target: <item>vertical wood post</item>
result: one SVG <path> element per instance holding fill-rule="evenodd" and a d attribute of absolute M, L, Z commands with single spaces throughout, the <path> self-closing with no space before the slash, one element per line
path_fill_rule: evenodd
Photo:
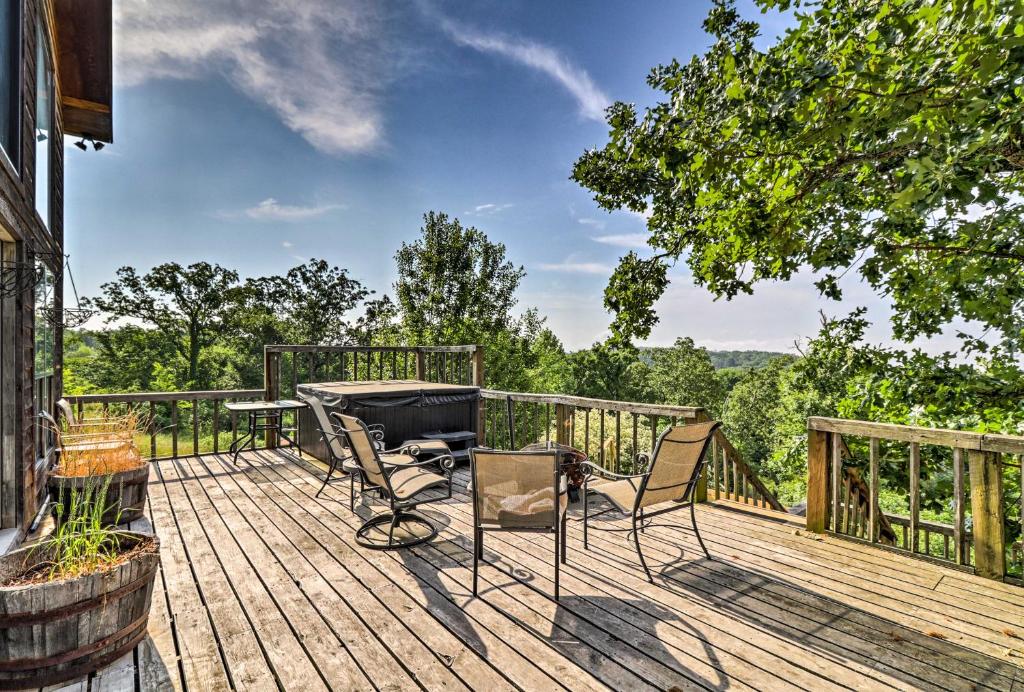
<path fill-rule="evenodd" d="M 816 430 L 808 430 L 808 469 L 806 523 L 806 530 L 817 533 L 824 533 L 826 528 L 828 511 L 828 487 L 830 439 L 829 433 Z"/>
<path fill-rule="evenodd" d="M 953 448 L 953 467 L 954 521 L 953 539 L 954 545 L 954 555 L 956 563 L 962 565 L 967 564 L 968 558 L 963 534 L 965 521 L 964 494 L 963 486 L 964 472 L 963 460 L 964 456 L 963 450 L 959 448 Z"/>
<path fill-rule="evenodd" d="M 483 388 L 485 382 L 484 357 L 484 350 L 482 345 L 477 344 L 471 358 L 471 367 L 470 369 L 471 385 Z M 481 396 L 478 403 L 477 439 L 479 444 L 484 445 L 486 429 L 486 400 Z M 417 368 L 419 368 L 419 358 L 417 358 Z"/>
<path fill-rule="evenodd" d="M 569 428 L 572 412 L 572 408 L 563 404 L 555 403 L 556 430 L 556 443 L 563 445 L 570 445 L 571 441 L 569 438 Z"/>
<path fill-rule="evenodd" d="M 909 546 L 903 546 L 913 553 L 919 552 L 920 514 L 920 443 L 912 442 L 909 449 L 909 520 L 910 542 Z"/>
<path fill-rule="evenodd" d="M 999 453 L 970 450 L 968 455 L 975 558 L 975 573 L 983 577 L 1002 580 L 1006 573 L 1005 539 L 1002 471 Z"/>
<path fill-rule="evenodd" d="M 415 354 L 415 379 L 420 381 L 425 380 L 425 358 L 424 353 L 421 348 L 417 347 Z"/>
<path fill-rule="evenodd" d="M 265 377 L 264 386 L 264 401 L 274 401 L 280 398 L 280 375 L 281 353 L 277 351 L 268 351 L 265 347 L 264 360 L 264 371 Z M 269 430 L 265 432 L 265 442 L 268 449 L 276 448 L 277 444 L 277 434 Z"/>
<path fill-rule="evenodd" d="M 831 457 L 830 477 L 832 530 L 839 534 L 840 530 L 840 502 L 843 473 L 842 472 L 842 447 L 843 443 L 842 436 L 837 433 L 832 433 L 830 437 Z"/>
<path fill-rule="evenodd" d="M 879 486 L 880 480 L 879 468 L 880 454 L 880 442 L 878 438 L 872 437 L 870 441 L 869 458 L 869 469 L 870 479 L 869 519 L 870 533 L 869 540 L 873 543 L 878 542 L 880 534 Z"/>

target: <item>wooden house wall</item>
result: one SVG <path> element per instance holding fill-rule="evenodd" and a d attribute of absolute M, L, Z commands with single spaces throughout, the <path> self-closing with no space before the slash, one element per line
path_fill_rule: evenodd
<path fill-rule="evenodd" d="M 31 262 L 31 250 L 45 254 L 55 279 L 55 310 L 61 315 L 63 286 L 63 129 L 60 108 L 54 107 L 51 156 L 50 229 L 45 228 L 35 212 L 36 22 L 41 13 L 46 19 L 54 53 L 59 50 L 52 22 L 53 10 L 50 0 L 24 0 L 22 10 L 20 171 L 11 167 L 6 160 L 0 163 L 0 225 L 8 235 L 3 246 L 4 259 Z M 25 528 L 35 517 L 45 485 L 45 464 L 36 464 L 40 450 L 35 449 L 33 397 L 34 385 L 34 288 L 28 287 L 19 294 L 0 301 L 0 357 L 3 361 L 0 371 L 4 413 L 0 420 L 0 528 Z M 61 369 L 63 346 L 62 330 L 55 329 L 53 395 L 59 394 L 62 386 Z M 61 103 L 59 75 L 55 75 L 54 105 Z"/>

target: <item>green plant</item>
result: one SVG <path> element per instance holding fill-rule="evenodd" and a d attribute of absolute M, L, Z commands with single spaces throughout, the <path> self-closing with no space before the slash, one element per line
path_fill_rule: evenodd
<path fill-rule="evenodd" d="M 115 562 L 121 556 L 121 538 L 125 534 L 103 520 L 104 513 L 111 507 L 107 505 L 107 495 L 111 479 L 108 475 L 88 480 L 81 489 L 74 488 L 69 492 L 70 500 L 66 509 L 64 503 L 58 503 L 56 509 L 56 528 L 51 536 L 38 544 L 34 550 L 45 551 L 46 559 L 42 565 L 47 568 L 47 577 L 51 580 L 68 578 L 96 571 Z"/>

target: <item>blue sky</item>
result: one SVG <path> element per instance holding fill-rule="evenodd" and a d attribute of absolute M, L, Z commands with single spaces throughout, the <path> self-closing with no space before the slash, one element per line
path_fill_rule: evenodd
<path fill-rule="evenodd" d="M 528 271 L 520 293 L 522 307 L 537 306 L 569 348 L 584 347 L 605 336 L 608 321 L 601 294 L 617 258 L 642 243 L 645 219 L 632 213 L 603 213 L 569 177 L 573 163 L 582 151 L 607 141 L 600 110 L 615 99 L 649 105 L 657 96 L 644 83 L 649 68 L 677 57 L 682 62 L 709 44 L 700 26 L 708 6 L 696 0 L 650 0 L 643 3 L 518 1 L 379 3 L 368 0 L 264 0 L 260 1 L 120 0 L 115 4 L 115 143 L 98 153 L 66 146 L 66 242 L 80 292 L 90 296 L 125 263 L 144 269 L 165 261 L 210 261 L 238 269 L 245 276 L 282 272 L 311 257 L 322 257 L 345 268 L 378 293 L 390 291 L 397 246 L 416 237 L 425 210 L 446 211 L 507 244 L 509 257 Z M 875 336 L 885 341 L 884 305 L 864 287 L 849 283 L 849 299 L 841 307 L 818 299 L 808 276 L 788 284 L 764 285 L 754 297 L 715 302 L 680 269 L 659 308 L 662 318 L 649 343 L 666 344 L 683 334 L 711 347 L 792 350 L 794 340 L 816 332 L 819 306 L 835 313 L 865 303 L 882 323 Z M 777 33 L 786 22 L 769 16 L 764 33 Z"/>

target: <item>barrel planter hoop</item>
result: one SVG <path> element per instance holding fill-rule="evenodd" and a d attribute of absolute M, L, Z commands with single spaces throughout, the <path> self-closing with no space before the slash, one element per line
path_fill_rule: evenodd
<path fill-rule="evenodd" d="M 147 496 L 150 465 L 147 461 L 138 468 L 109 474 L 110 482 L 107 492 L 106 502 L 111 507 L 104 513 L 103 521 L 108 524 L 117 522 L 122 524 L 137 520 L 144 516 Z M 82 490 L 86 484 L 94 484 L 105 481 L 106 476 L 59 476 L 59 466 L 48 480 L 49 493 L 55 508 L 60 504 L 64 505 L 66 514 L 70 505 L 70 494 L 73 489 Z"/>
<path fill-rule="evenodd" d="M 153 550 L 140 553 L 110 569 L 69 579 L 12 586 L 0 586 L 0 689 L 17 689 L 50 685 L 85 675 L 113 662 L 130 651 L 145 638 L 155 579 L 159 564 L 159 540 L 154 536 L 132 532 L 123 532 L 121 546 L 128 551 L 143 541 L 153 541 Z M 29 546 L 0 557 L 0 580 L 6 582 L 31 569 L 45 558 L 45 550 L 35 551 Z"/>

